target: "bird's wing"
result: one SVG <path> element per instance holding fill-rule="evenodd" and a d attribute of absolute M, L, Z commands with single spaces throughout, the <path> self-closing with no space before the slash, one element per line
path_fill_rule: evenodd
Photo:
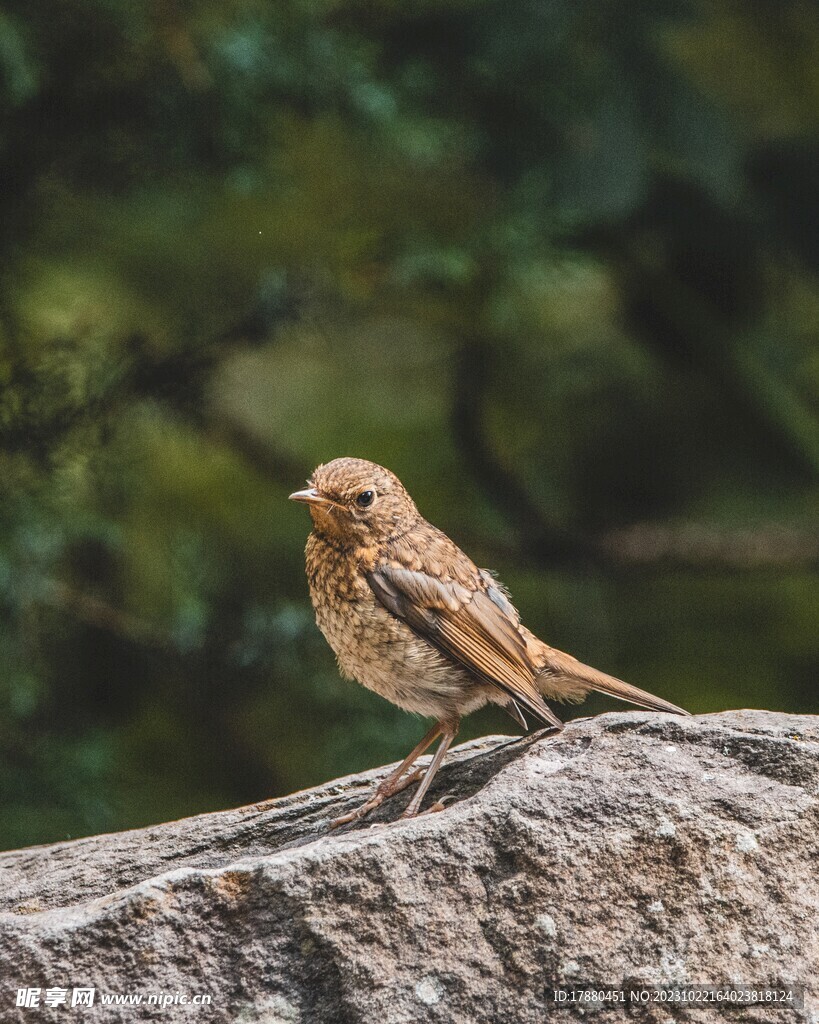
<path fill-rule="evenodd" d="M 483 681 L 490 683 L 507 693 L 516 702 L 542 720 L 558 728 L 563 726 L 542 698 L 535 685 L 536 670 L 529 658 L 525 641 L 520 634 L 517 621 L 509 613 L 510 603 L 500 592 L 496 595 L 483 577 L 476 577 L 474 588 L 454 581 L 444 582 L 422 571 L 379 565 L 366 575 L 377 600 L 394 615 L 406 623 L 414 632 Z"/>

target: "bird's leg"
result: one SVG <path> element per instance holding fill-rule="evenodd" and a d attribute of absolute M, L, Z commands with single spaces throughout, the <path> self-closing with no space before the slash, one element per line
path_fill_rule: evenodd
<path fill-rule="evenodd" d="M 421 769 L 416 770 L 406 779 L 402 780 L 402 776 L 427 749 L 445 729 L 441 722 L 436 722 L 416 746 L 390 775 L 380 783 L 370 798 L 362 805 L 353 811 L 334 820 L 330 824 L 331 829 L 361 818 L 376 808 L 387 799 L 405 788 L 417 779 Z"/>
<path fill-rule="evenodd" d="M 441 724 L 442 738 L 431 763 L 425 775 L 411 801 L 402 815 L 401 818 L 410 818 L 417 815 L 422 801 L 432 782 L 435 775 L 459 729 L 460 719 Z"/>

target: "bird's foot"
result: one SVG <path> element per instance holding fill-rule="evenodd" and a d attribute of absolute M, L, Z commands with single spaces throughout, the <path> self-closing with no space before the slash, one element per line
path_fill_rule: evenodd
<path fill-rule="evenodd" d="M 374 797 L 358 808 L 344 815 L 338 817 L 330 821 L 328 828 L 333 830 L 347 824 L 361 819 L 372 810 L 376 808 L 382 801 L 376 801 Z"/>
<path fill-rule="evenodd" d="M 346 824 L 360 820 L 381 805 L 384 801 L 400 792 L 418 780 L 425 773 L 425 768 L 418 768 L 402 779 L 394 781 L 388 779 L 381 783 L 370 798 L 363 804 L 354 810 L 331 821 L 328 827 L 334 829 Z"/>
<path fill-rule="evenodd" d="M 440 812 L 446 808 L 446 801 L 453 801 L 457 800 L 457 796 L 453 795 L 446 795 L 435 802 L 428 808 L 422 811 L 412 811 L 410 807 L 401 815 L 401 819 L 409 819 Z"/>

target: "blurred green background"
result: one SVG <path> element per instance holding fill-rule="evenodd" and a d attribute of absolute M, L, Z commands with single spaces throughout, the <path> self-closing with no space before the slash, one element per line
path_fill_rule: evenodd
<path fill-rule="evenodd" d="M 747 706 L 817 713 L 819 380 L 819 7 L 811 1 L 509 0 L 280 0 L 7 0 L 0 18 L 0 836 L 2 848 L 133 826 L 274 796 L 404 755 L 425 726 L 341 677 L 313 621 L 302 564 L 308 514 L 285 500 L 318 463 L 344 454 L 373 458 L 398 472 L 424 513 L 509 585 L 528 625 L 557 647 L 699 712 Z M 516 729 L 510 719 L 487 710 L 467 720 L 462 736 Z M 564 714 L 583 715 L 615 706 L 597 698 Z"/>

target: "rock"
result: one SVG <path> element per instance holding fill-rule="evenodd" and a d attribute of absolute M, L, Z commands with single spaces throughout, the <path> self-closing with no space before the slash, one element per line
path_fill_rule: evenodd
<path fill-rule="evenodd" d="M 260 1024 L 471 1022 L 543 1022 L 556 1010 L 549 1000 L 556 985 L 619 991 L 623 985 L 805 985 L 804 1009 L 789 1012 L 763 1005 L 733 1013 L 719 1005 L 570 1003 L 556 1019 L 668 1021 L 819 1021 L 819 718 L 741 710 L 691 719 L 629 711 L 572 722 L 559 737 L 489 738 L 459 747 L 441 770 L 431 795 L 457 797 L 443 812 L 397 822 L 410 790 L 387 803 L 369 821 L 330 834 L 326 821 L 362 800 L 383 769 L 257 805 L 144 829 L 0 855 L 0 1021 L 206 1021 Z M 94 1007 L 69 1009 L 74 987 L 94 988 Z M 18 988 L 40 988 L 38 1008 L 16 1007 Z M 44 1005 L 47 988 L 65 989 L 69 1007 Z M 114 995 L 142 997 L 142 1003 L 103 1006 L 102 1000 Z M 159 994 L 172 1002 L 163 1008 L 146 1000 Z M 205 995 L 209 1006 L 181 1003 Z"/>

